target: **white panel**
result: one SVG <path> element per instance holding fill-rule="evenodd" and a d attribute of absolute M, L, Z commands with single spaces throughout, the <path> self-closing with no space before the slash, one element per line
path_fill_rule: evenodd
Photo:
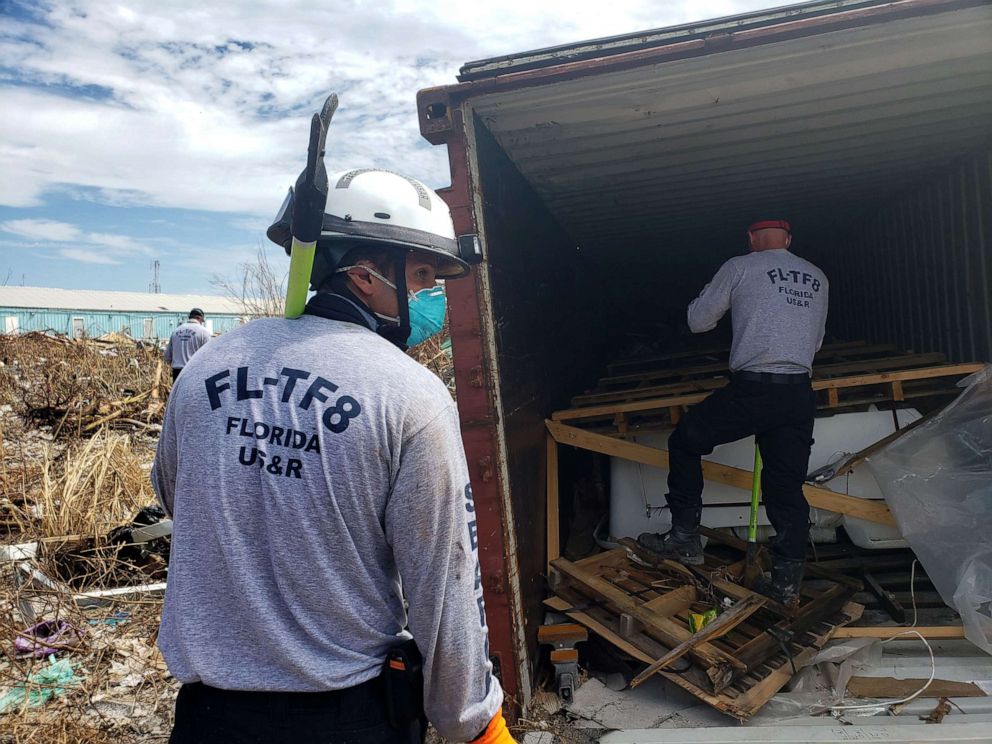
<path fill-rule="evenodd" d="M 610 534 L 614 537 L 635 537 L 644 531 L 663 532 L 671 527 L 668 510 L 660 510 L 665 504 L 668 470 L 643 465 L 619 458 L 611 458 L 611 485 Z M 854 454 L 895 431 L 891 411 L 868 411 L 842 414 L 815 419 L 814 441 L 809 464 L 809 472 L 834 462 L 844 453 Z M 751 491 L 719 483 L 706 482 L 703 494 L 703 524 L 712 527 L 737 527 L 747 524 Z M 857 467 L 849 477 L 840 476 L 825 484 L 826 488 L 860 498 L 881 499 L 882 494 L 867 467 Z M 754 437 L 717 447 L 705 460 L 751 471 L 754 459 Z M 897 531 L 877 524 L 857 520 L 852 523 L 859 545 L 866 547 L 896 547 L 903 544 Z M 654 447 L 667 448 L 668 432 L 635 436 L 632 441 Z M 825 528 L 837 526 L 841 521 L 834 513 L 813 509 L 814 525 Z M 912 409 L 898 410 L 900 427 L 920 418 L 920 414 Z M 762 507 L 759 516 L 759 525 L 770 525 Z M 652 507 L 651 516 L 647 515 L 645 501 Z"/>

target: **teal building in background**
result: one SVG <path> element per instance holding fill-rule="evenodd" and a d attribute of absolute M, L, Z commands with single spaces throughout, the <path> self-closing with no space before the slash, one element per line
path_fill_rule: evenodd
<path fill-rule="evenodd" d="M 204 311 L 207 329 L 216 334 L 232 329 L 248 320 L 240 303 L 222 296 L 163 294 L 132 292 L 83 290 L 16 286 L 0 286 L 0 333 L 21 334 L 36 331 L 57 333 L 73 338 L 96 338 L 112 332 L 124 333 L 136 339 L 155 340 L 168 338 L 176 327 L 187 319 L 189 311 L 196 306 Z"/>

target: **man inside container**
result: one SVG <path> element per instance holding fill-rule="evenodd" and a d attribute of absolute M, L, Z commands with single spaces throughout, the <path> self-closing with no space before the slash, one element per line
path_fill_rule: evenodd
<path fill-rule="evenodd" d="M 180 373 L 195 353 L 211 339 L 211 335 L 205 326 L 205 317 L 203 311 L 198 308 L 193 308 L 189 313 L 187 322 L 182 324 L 172 333 L 164 351 L 164 361 L 171 366 L 173 382 L 175 381 Z"/>
<path fill-rule="evenodd" d="M 168 583 L 158 643 L 173 675 L 181 681 L 171 742 L 357 743 L 422 741 L 427 718 L 448 741 L 512 742 L 501 713 L 503 694 L 489 660 L 475 509 L 455 405 L 443 382 L 402 352 L 442 329 L 445 296 L 436 279 L 456 280 L 470 272 L 458 255 L 448 206 L 422 183 L 384 170 L 360 169 L 331 176 L 326 207 L 307 228 L 318 244 L 310 281 L 315 292 L 300 319 L 259 319 L 226 334 L 198 353 L 179 378 L 169 402 L 153 472 L 156 493 L 175 520 Z M 288 250 L 307 201 L 299 181 L 267 235 Z"/>
<path fill-rule="evenodd" d="M 731 383 L 690 408 L 680 420 L 668 443 L 670 463 L 667 498 L 673 525 L 667 534 L 643 533 L 638 539 L 639 544 L 657 555 L 697 565 L 704 561 L 698 529 L 701 520 L 703 483 L 701 456 L 710 454 L 716 446 L 754 435 L 763 459 L 762 492 L 767 515 L 776 532 L 772 545 L 772 579 L 763 579 L 756 589 L 785 604 L 797 597 L 803 574 L 810 513 L 803 491 L 809 459 L 816 406 L 811 383 L 812 361 L 823 340 L 828 307 L 828 281 L 816 266 L 790 252 L 791 230 L 788 221 L 767 218 L 749 225 L 747 232 L 750 253 L 729 259 L 688 308 L 688 326 L 693 333 L 710 332 L 729 309 L 732 315 L 733 340 L 730 357 Z"/>

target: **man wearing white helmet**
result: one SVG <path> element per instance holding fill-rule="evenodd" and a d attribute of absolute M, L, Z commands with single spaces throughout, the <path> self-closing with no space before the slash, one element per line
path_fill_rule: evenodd
<path fill-rule="evenodd" d="M 385 171 L 365 169 L 332 175 L 311 277 L 314 294 L 300 319 L 260 319 L 222 336 L 194 357 L 173 389 L 153 472 L 157 494 L 174 519 L 172 553 L 159 644 L 172 673 L 181 683 L 172 742 L 405 742 L 422 740 L 425 715 L 445 738 L 455 741 L 512 742 L 500 712 L 503 694 L 489 661 L 474 506 L 455 405 L 442 382 L 402 350 L 440 331 L 445 316 L 444 293 L 435 280 L 463 278 L 470 269 L 458 256 L 448 208 L 436 194 L 418 181 Z M 268 235 L 289 250 L 293 192 Z"/>

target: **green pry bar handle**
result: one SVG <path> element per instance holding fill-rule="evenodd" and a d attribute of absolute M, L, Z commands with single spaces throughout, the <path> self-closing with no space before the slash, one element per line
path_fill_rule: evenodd
<path fill-rule="evenodd" d="M 759 448 L 755 443 L 755 453 L 752 484 L 751 505 L 748 529 L 748 542 L 755 545 L 757 541 L 758 512 L 760 500 L 761 486 L 761 472 L 763 466 Z"/>

